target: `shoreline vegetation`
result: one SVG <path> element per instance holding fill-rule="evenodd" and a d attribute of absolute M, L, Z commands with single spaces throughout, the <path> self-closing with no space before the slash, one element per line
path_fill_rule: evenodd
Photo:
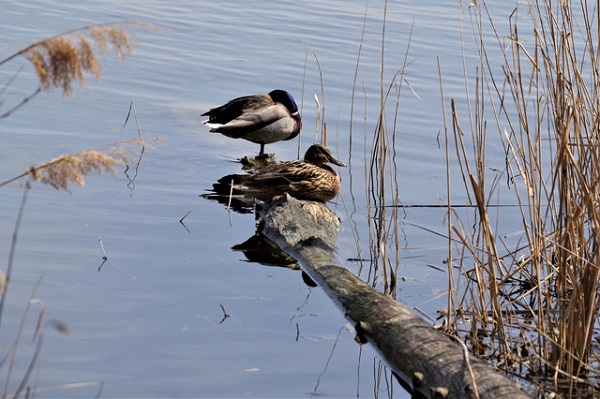
<path fill-rule="evenodd" d="M 460 2 L 464 97 L 447 99 L 444 92 L 443 60 L 438 60 L 447 168 L 446 231 L 448 254 L 446 261 L 448 281 L 447 307 L 440 310 L 441 330 L 467 344 L 468 350 L 520 384 L 533 397 L 597 397 L 600 386 L 598 354 L 600 253 L 600 120 L 599 9 L 596 2 L 531 0 L 517 5 L 505 21 L 490 13 L 486 1 Z M 368 135 L 364 135 L 370 167 L 365 169 L 369 231 L 368 282 L 395 298 L 401 249 L 398 211 L 404 207 L 399 198 L 395 145 L 402 87 L 411 87 L 405 73 L 407 60 L 389 82 L 385 82 L 385 1 L 381 45 L 380 112 L 369 148 Z M 467 203 L 453 203 L 454 194 L 463 191 Z M 488 141 L 502 142 L 501 151 L 488 147 Z M 476 62 L 466 56 L 474 45 L 477 56 Z M 357 239 L 358 259 L 362 259 Z M 463 185 L 450 185 L 458 179 Z M 359 66 L 361 42 L 357 62 Z"/>
<path fill-rule="evenodd" d="M 463 46 L 475 43 L 479 57 L 478 65 L 470 65 L 464 57 L 466 104 L 452 99 L 448 111 L 450 123 L 446 128 L 447 154 L 455 153 L 465 190 L 475 211 L 467 216 L 452 206 L 451 197 L 460 187 L 448 187 L 448 260 L 449 294 L 443 330 L 465 341 L 472 352 L 506 374 L 514 376 L 533 397 L 597 397 L 599 388 L 598 327 L 600 260 L 600 190 L 600 146 L 598 107 L 600 100 L 598 5 L 585 0 L 557 2 L 534 0 L 518 4 L 508 19 L 508 27 L 500 25 L 488 9 L 485 0 L 462 5 L 471 28 L 472 42 L 464 37 Z M 504 167 L 496 167 L 486 143 L 493 134 L 500 138 L 505 156 Z M 501 199 L 518 205 L 518 216 L 510 219 L 499 207 Z M 501 235 L 505 231 L 519 231 L 516 239 Z M 507 27 L 508 35 L 499 34 Z"/>

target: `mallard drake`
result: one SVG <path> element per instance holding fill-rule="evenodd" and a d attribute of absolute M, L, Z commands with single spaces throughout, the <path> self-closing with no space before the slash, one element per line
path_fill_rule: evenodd
<path fill-rule="evenodd" d="M 329 163 L 341 166 L 347 166 L 342 162 L 336 159 L 327 148 L 316 143 L 307 149 L 303 160 L 286 161 L 264 168 L 242 180 L 240 184 L 236 185 L 241 192 L 268 203 L 286 193 L 299 199 L 316 200 L 325 202 L 331 200 L 338 194 L 340 187 L 340 178 Z"/>
<path fill-rule="evenodd" d="M 283 90 L 274 90 L 269 93 L 236 98 L 219 107 L 213 108 L 201 115 L 210 117 L 203 123 L 210 127 L 210 132 L 216 132 L 232 138 L 242 138 L 261 145 L 259 155 L 264 155 L 264 145 L 279 141 L 292 139 L 298 135 L 301 129 L 301 117 L 293 97 L 287 92 Z"/>

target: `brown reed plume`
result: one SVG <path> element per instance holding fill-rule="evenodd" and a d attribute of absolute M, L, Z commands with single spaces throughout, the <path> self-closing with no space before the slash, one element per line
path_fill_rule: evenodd
<path fill-rule="evenodd" d="M 154 138 L 136 139 L 123 140 L 109 146 L 104 150 L 89 150 L 61 156 L 39 165 L 31 167 L 21 174 L 6 181 L 0 183 L 0 187 L 27 176 L 34 180 L 61 190 L 69 191 L 69 184 L 74 183 L 82 187 L 85 183 L 85 176 L 95 172 L 99 174 L 108 173 L 115 173 L 115 166 L 127 164 L 137 154 L 142 150 L 132 149 L 132 145 L 143 150 L 147 148 L 152 150 L 154 147 L 147 145 L 148 141 L 160 142 L 163 138 L 153 137 Z"/>
<path fill-rule="evenodd" d="M 41 88 L 47 92 L 55 88 L 61 89 L 66 96 L 72 93 L 72 86 L 74 82 L 84 85 L 85 81 L 84 73 L 89 73 L 97 79 L 101 76 L 102 71 L 99 59 L 94 49 L 103 57 L 112 49 L 120 60 L 124 60 L 132 53 L 133 40 L 129 32 L 125 29 L 125 25 L 130 26 L 142 26 L 147 28 L 156 29 L 153 25 L 133 21 L 121 23 L 91 25 L 66 32 L 37 41 L 0 61 L 0 66 L 20 56 L 26 57 L 33 66 L 38 76 Z"/>
<path fill-rule="evenodd" d="M 109 172 L 114 173 L 114 166 L 122 163 L 122 162 L 102 152 L 94 150 L 90 150 L 68 155 L 61 156 L 46 163 L 29 169 L 26 172 L 32 179 L 51 186 L 57 189 L 62 189 L 68 191 L 68 185 L 72 182 L 82 187 L 85 183 L 84 177 L 93 171 L 98 173 Z"/>

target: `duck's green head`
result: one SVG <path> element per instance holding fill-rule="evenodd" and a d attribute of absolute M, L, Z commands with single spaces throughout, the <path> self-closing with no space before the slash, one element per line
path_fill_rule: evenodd
<path fill-rule="evenodd" d="M 273 101 L 283 104 L 290 112 L 293 115 L 298 113 L 298 108 L 291 94 L 286 91 L 282 90 L 272 90 L 269 94 Z"/>

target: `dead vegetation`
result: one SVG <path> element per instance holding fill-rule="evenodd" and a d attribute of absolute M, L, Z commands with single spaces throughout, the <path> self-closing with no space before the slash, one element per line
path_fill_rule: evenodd
<path fill-rule="evenodd" d="M 465 63 L 465 82 L 468 101 L 466 110 L 452 101 L 450 111 L 452 118 L 448 143 L 453 140 L 468 203 L 476 210 L 472 215 L 453 208 L 450 196 L 448 219 L 451 244 L 448 260 L 451 269 L 460 272 L 450 281 L 449 302 L 444 328 L 468 342 L 472 351 L 506 373 L 519 377 L 536 398 L 551 395 L 574 398 L 597 397 L 600 381 L 598 357 L 600 252 L 600 144 L 598 111 L 600 79 L 598 57 L 598 5 L 585 0 L 556 2 L 532 0 L 518 5 L 508 19 L 508 35 L 504 35 L 483 0 L 465 5 L 480 63 L 474 67 Z M 492 207 L 501 200 L 518 205 L 516 215 Z M 501 142 L 505 159 L 498 158 L 487 144 Z"/>
<path fill-rule="evenodd" d="M 98 56 L 104 57 L 112 49 L 122 61 L 132 53 L 132 39 L 125 26 L 143 25 L 148 28 L 155 28 L 151 25 L 134 22 L 94 25 L 56 35 L 36 42 L 0 61 L 0 67 L 22 55 L 32 64 L 39 79 L 39 87 L 47 92 L 59 88 L 65 97 L 72 93 L 74 84 L 84 85 L 86 72 L 99 79 L 102 73 L 101 66 Z M 136 172 L 149 141 L 160 141 L 160 137 L 143 140 L 138 124 L 138 138 L 119 142 L 100 150 L 90 150 L 61 156 L 47 162 L 29 168 L 20 175 L 0 183 L 0 187 L 26 177 L 23 195 L 12 236 L 8 260 L 4 271 L 0 271 L 0 326 L 9 290 L 20 227 L 32 180 L 68 192 L 70 184 L 84 185 L 86 176 L 92 173 L 114 173 L 117 165 L 125 165 L 138 155 Z M 1 397 L 30 397 L 39 391 L 31 380 L 32 374 L 37 365 L 43 342 L 43 332 L 48 327 L 66 335 L 70 331 L 65 323 L 54 320 L 45 320 L 45 309 L 42 301 L 33 297 L 34 290 L 25 308 L 20 325 L 12 342 L 5 343 L 0 351 L 0 385 Z M 25 328 L 26 322 L 31 318 L 30 311 L 34 305 L 40 308 L 35 329 L 28 338 L 34 347 L 33 353 L 29 359 L 25 359 L 25 368 L 15 366 L 18 359 L 23 365 L 21 341 L 30 333 Z M 24 105 L 39 92 L 39 88 L 14 107 L 0 115 L 0 119 L 5 118 Z M 101 386 L 98 380 L 74 384 L 66 384 L 56 389 L 68 389 L 86 386 Z"/>
<path fill-rule="evenodd" d="M 374 286 L 380 286 L 383 292 L 396 298 L 398 273 L 400 262 L 400 198 L 399 175 L 397 164 L 396 142 L 399 126 L 398 115 L 401 97 L 406 87 L 411 88 L 405 73 L 409 63 L 409 53 L 411 41 L 409 36 L 402 66 L 392 74 L 391 78 L 386 77 L 387 71 L 385 64 L 386 47 L 387 1 L 383 4 L 383 19 L 381 29 L 381 55 L 378 81 L 379 101 L 377 105 L 378 113 L 371 142 L 367 142 L 367 135 L 365 130 L 365 153 L 358 156 L 366 159 L 364 166 L 365 190 L 369 247 L 369 259 L 363 259 L 358 239 L 358 233 L 353 222 L 353 233 L 356 239 L 357 258 L 355 260 L 360 263 L 359 274 L 363 274 L 363 261 L 368 260 L 365 279 Z M 358 72 L 360 64 L 366 25 L 367 11 L 365 10 L 360 44 L 358 50 L 357 59 L 352 91 L 349 158 L 350 179 L 352 180 L 352 143 L 355 139 L 352 117 L 358 81 Z M 348 218 L 352 221 L 352 215 L 348 213 Z"/>
<path fill-rule="evenodd" d="M 85 73 L 89 73 L 98 80 L 101 76 L 102 69 L 99 57 L 104 58 L 112 49 L 119 60 L 124 60 L 133 52 L 133 39 L 126 27 L 140 26 L 151 29 L 157 29 L 154 25 L 132 21 L 120 23 L 92 25 L 46 38 L 42 40 L 35 42 L 0 61 L 0 66 L 20 56 L 25 57 L 33 66 L 38 77 L 40 86 L 43 90 L 48 91 L 57 88 L 62 90 L 65 96 L 70 95 L 73 89 L 73 83 L 85 85 Z"/>
<path fill-rule="evenodd" d="M 598 115 L 600 100 L 599 8 L 597 2 L 531 0 L 519 3 L 499 28 L 497 16 L 491 15 L 484 0 L 461 4 L 465 97 L 446 102 L 443 91 L 447 168 L 448 307 L 440 311 L 443 330 L 465 342 L 471 351 L 502 372 L 518 380 L 533 397 L 598 398 L 600 388 L 599 335 L 600 221 L 600 119 Z M 369 227 L 369 280 L 374 285 L 383 282 L 382 290 L 394 295 L 399 248 L 398 215 L 391 212 L 403 207 L 399 200 L 395 162 L 396 118 L 402 86 L 408 85 L 402 68 L 388 85 L 381 78 L 380 113 L 371 145 L 370 163 L 365 170 Z M 467 58 L 473 42 L 479 62 Z M 385 26 L 382 37 L 382 65 L 385 46 Z M 465 202 L 455 203 L 456 196 L 465 197 Z M 458 164 L 458 175 L 451 167 Z"/>
<path fill-rule="evenodd" d="M 45 163 L 31 167 L 22 174 L 0 183 L 0 187 L 27 176 L 33 180 L 60 190 L 70 191 L 69 184 L 74 183 L 81 187 L 85 185 L 85 176 L 95 172 L 99 174 L 108 173 L 115 173 L 115 166 L 124 165 L 132 161 L 134 155 L 141 155 L 141 150 L 146 148 L 154 149 L 146 143 L 153 141 L 162 141 L 162 138 L 152 137 L 154 138 L 138 139 L 123 140 L 109 146 L 103 150 L 89 150 L 67 155 L 63 155 Z"/>
<path fill-rule="evenodd" d="M 102 152 L 94 150 L 90 150 L 69 155 L 62 156 L 48 162 L 39 166 L 30 168 L 27 173 L 32 179 L 51 186 L 57 189 L 68 190 L 68 184 L 72 182 L 82 186 L 85 184 L 84 176 L 93 171 L 102 174 L 104 171 L 114 173 L 114 166 L 123 163 L 118 160 Z"/>

